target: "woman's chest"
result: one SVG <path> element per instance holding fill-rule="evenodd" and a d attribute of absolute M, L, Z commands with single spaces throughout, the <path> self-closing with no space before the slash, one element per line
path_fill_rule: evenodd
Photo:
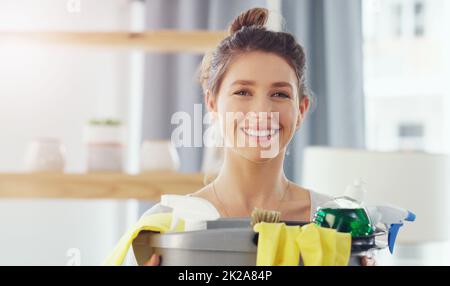
<path fill-rule="evenodd" d="M 285 204 L 280 208 L 281 216 L 281 220 L 290 221 L 298 221 L 307 222 L 311 221 L 311 216 L 310 203 L 303 202 L 299 202 L 293 201 L 295 202 L 290 202 Z"/>

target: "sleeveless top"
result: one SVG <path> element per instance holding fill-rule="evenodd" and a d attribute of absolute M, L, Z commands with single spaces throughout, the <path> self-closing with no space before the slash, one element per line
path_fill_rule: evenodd
<path fill-rule="evenodd" d="M 331 200 L 333 198 L 330 196 L 326 195 L 310 190 L 308 190 L 308 191 L 310 195 L 310 204 L 311 202 L 310 211 L 311 216 L 310 218 L 312 221 L 314 213 L 319 206 L 327 201 Z M 170 212 L 171 210 L 170 208 L 163 206 L 159 203 L 157 203 L 145 212 L 142 216 L 145 216 L 157 213 L 161 213 Z M 186 195 L 189 196 L 191 195 Z"/>

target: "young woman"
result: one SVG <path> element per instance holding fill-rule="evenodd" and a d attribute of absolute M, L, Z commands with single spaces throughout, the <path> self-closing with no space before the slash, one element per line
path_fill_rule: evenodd
<path fill-rule="evenodd" d="M 280 211 L 282 220 L 310 221 L 314 211 L 319 204 L 329 198 L 302 187 L 288 180 L 284 174 L 283 165 L 287 147 L 296 131 L 300 129 L 310 106 L 310 98 L 307 91 L 305 76 L 306 67 L 304 50 L 289 33 L 270 31 L 264 27 L 268 18 L 268 10 L 263 8 L 253 8 L 239 15 L 231 24 L 229 28 L 230 35 L 221 42 L 213 53 L 204 57 L 200 72 L 200 78 L 208 111 L 214 114 L 219 123 L 226 142 L 230 143 L 223 148 L 223 165 L 217 177 L 210 184 L 190 195 L 207 200 L 215 206 L 222 217 L 249 217 L 254 207 Z M 146 265 L 159 265 L 159 257 L 154 255 Z M 269 145 L 277 147 L 269 156 L 262 156 Z M 374 259 L 363 258 L 362 265 L 374 265 Z M 227 114 L 244 114 L 244 116 L 236 116 L 231 120 L 225 120 Z M 159 207 L 154 207 L 146 214 L 157 212 Z M 247 144 L 235 144 L 240 140 Z"/>

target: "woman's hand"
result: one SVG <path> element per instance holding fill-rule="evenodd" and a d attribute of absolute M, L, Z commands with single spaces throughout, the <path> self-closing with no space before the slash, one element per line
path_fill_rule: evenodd
<path fill-rule="evenodd" d="M 372 257 L 367 256 L 363 256 L 362 258 L 361 256 L 361 265 L 364 266 L 376 266 L 376 260 Z"/>
<path fill-rule="evenodd" d="M 145 261 L 144 266 L 160 266 L 160 264 L 161 260 L 159 255 L 155 254 L 153 254 L 150 259 L 146 262 Z"/>

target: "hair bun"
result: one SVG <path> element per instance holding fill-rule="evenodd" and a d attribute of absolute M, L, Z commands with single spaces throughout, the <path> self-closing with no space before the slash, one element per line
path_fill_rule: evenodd
<path fill-rule="evenodd" d="M 268 19 L 268 13 L 269 15 L 268 9 L 264 8 L 252 8 L 242 13 L 234 19 L 231 23 L 229 27 L 229 31 L 230 35 L 231 35 L 238 31 L 243 27 L 248 26 L 257 26 L 264 27 Z"/>

